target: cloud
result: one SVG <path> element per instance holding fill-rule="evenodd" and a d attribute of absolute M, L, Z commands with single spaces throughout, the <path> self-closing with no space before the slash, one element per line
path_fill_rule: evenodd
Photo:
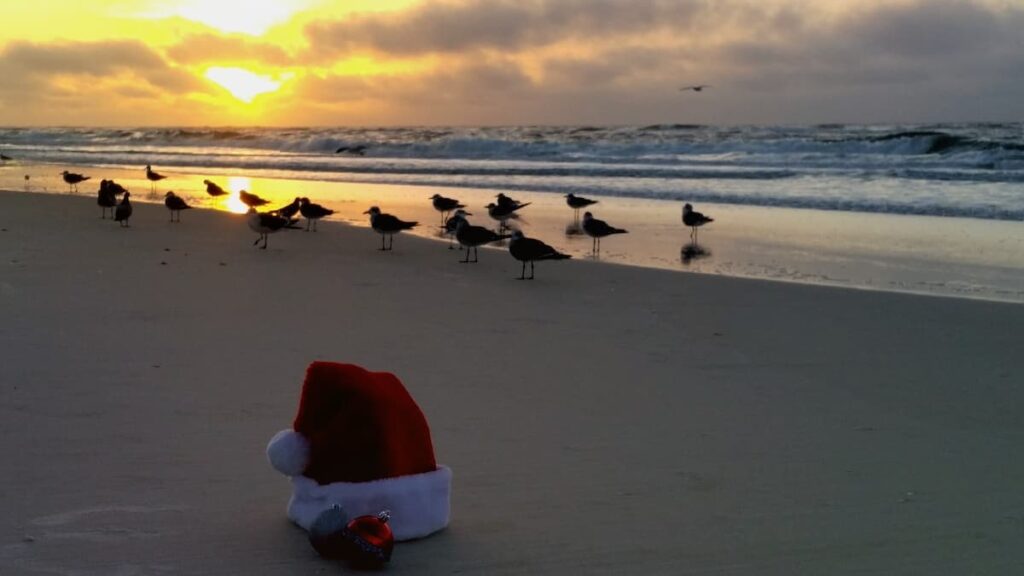
<path fill-rule="evenodd" d="M 257 64 L 284 67 L 296 64 L 295 59 L 286 51 L 279 46 L 241 35 L 221 35 L 210 33 L 190 35 L 166 50 L 166 55 L 179 64 L 207 64 L 214 63 L 218 65 L 237 64 Z"/>

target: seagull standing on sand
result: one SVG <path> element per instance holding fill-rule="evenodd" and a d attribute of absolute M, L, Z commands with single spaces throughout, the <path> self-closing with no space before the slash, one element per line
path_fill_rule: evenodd
<path fill-rule="evenodd" d="M 382 246 L 379 250 L 392 250 L 394 235 L 404 230 L 409 230 L 416 226 L 418 222 L 403 221 L 392 215 L 380 212 L 379 207 L 373 206 L 363 214 L 370 214 L 370 221 L 372 229 L 382 235 Z M 385 248 L 385 240 L 390 239 Z"/>
<path fill-rule="evenodd" d="M 212 197 L 217 197 L 222 196 L 228 194 L 225 190 L 215 183 L 210 180 L 205 180 L 203 181 L 206 186 L 206 192 Z"/>
<path fill-rule="evenodd" d="M 283 229 L 291 227 L 291 221 L 286 218 L 274 214 L 266 213 L 259 213 L 251 206 L 247 212 L 247 222 L 250 229 L 259 234 L 258 239 L 252 244 L 255 246 L 262 240 L 263 244 L 260 248 L 265 250 L 267 246 L 268 235 L 279 231 Z"/>
<path fill-rule="evenodd" d="M 605 221 L 594 218 L 590 212 L 586 212 L 583 217 L 582 226 L 583 231 L 593 239 L 592 246 L 593 253 L 598 254 L 600 250 L 601 239 L 610 235 L 628 233 L 628 231 L 624 229 L 615 228 L 607 224 Z"/>
<path fill-rule="evenodd" d="M 560 260 L 572 258 L 571 256 L 557 251 L 552 247 L 539 240 L 525 237 L 522 232 L 517 230 L 513 232 L 509 245 L 509 252 L 515 259 L 522 262 L 522 271 L 519 279 L 534 279 L 534 262 L 542 260 Z M 528 261 L 531 269 L 531 277 L 525 277 L 525 269 Z"/>
<path fill-rule="evenodd" d="M 147 165 L 145 169 L 146 171 L 146 177 L 151 183 L 151 193 L 155 193 L 155 186 L 156 182 L 160 181 L 166 178 L 164 175 L 157 173 L 152 170 L 151 165 Z"/>
<path fill-rule="evenodd" d="M 714 221 L 715 220 L 699 212 L 694 211 L 691 204 L 687 203 L 683 206 L 682 215 L 682 222 L 691 229 L 690 235 L 694 242 L 696 243 L 698 228 L 706 224 Z"/>
<path fill-rule="evenodd" d="M 123 198 L 116 208 L 114 214 L 114 220 L 120 223 L 121 227 L 129 227 L 128 221 L 132 215 L 133 209 L 129 199 L 130 193 L 126 191 Z"/>
<path fill-rule="evenodd" d="M 445 221 L 444 226 L 445 233 L 449 238 L 449 249 L 453 249 L 453 245 L 452 240 L 454 237 L 460 222 L 467 221 L 466 216 L 473 215 L 460 208 L 455 211 L 454 214 Z"/>
<path fill-rule="evenodd" d="M 598 201 L 582 197 L 575 196 L 572 192 L 565 195 L 567 205 L 574 210 L 574 218 L 577 222 L 579 219 L 579 210 L 594 204 L 598 203 Z"/>
<path fill-rule="evenodd" d="M 180 213 L 184 210 L 191 209 L 192 207 L 188 205 L 184 199 L 178 196 L 172 191 L 168 191 L 165 195 L 165 205 L 171 213 L 171 222 L 180 222 Z M 177 219 L 175 219 L 175 215 L 177 215 Z"/>
<path fill-rule="evenodd" d="M 507 204 L 503 206 L 499 204 L 491 203 L 486 206 L 490 217 L 499 222 L 499 230 L 508 229 L 507 221 L 511 219 L 518 219 L 519 217 L 516 211 L 530 205 L 529 201 L 528 203 L 516 203 L 515 205 Z"/>
<path fill-rule="evenodd" d="M 64 181 L 69 185 L 69 193 L 78 191 L 77 186 L 80 183 L 90 179 L 91 177 L 75 173 L 71 173 L 66 170 L 61 173 Z"/>
<path fill-rule="evenodd" d="M 296 214 L 300 212 L 302 198 L 296 197 L 292 202 L 280 208 L 271 211 L 271 212 L 289 219 L 294 218 Z"/>
<path fill-rule="evenodd" d="M 239 200 L 250 208 L 254 208 L 259 206 L 263 206 L 269 203 L 267 200 L 261 198 L 257 195 L 251 194 L 244 190 L 239 191 Z"/>
<path fill-rule="evenodd" d="M 114 214 L 114 209 L 118 203 L 115 193 L 110 186 L 111 182 L 106 180 L 101 180 L 100 187 L 98 192 L 97 203 L 101 208 L 101 219 L 105 219 L 108 208 L 113 219 Z"/>
<path fill-rule="evenodd" d="M 445 197 L 439 194 L 435 194 L 431 197 L 433 208 L 441 213 L 441 227 L 445 228 L 446 221 L 448 220 L 447 215 L 454 210 L 465 208 L 466 206 L 462 204 L 456 199 Z"/>
<path fill-rule="evenodd" d="M 509 238 L 510 236 L 497 233 L 484 227 L 471 225 L 467 220 L 464 219 L 458 223 L 456 231 L 456 238 L 460 245 L 466 248 L 466 258 L 458 262 L 463 263 L 473 263 L 478 262 L 478 247 L 485 244 Z M 472 248 L 473 258 L 472 262 L 469 260 L 470 252 Z"/>
<path fill-rule="evenodd" d="M 299 210 L 303 217 L 307 218 L 307 226 L 306 230 L 310 232 L 310 226 L 312 223 L 312 230 L 316 232 L 318 220 L 326 216 L 333 214 L 334 210 L 328 209 L 318 204 L 312 203 L 306 197 L 299 199 Z"/>
<path fill-rule="evenodd" d="M 502 193 L 496 194 L 497 205 L 503 208 L 509 209 L 513 209 L 526 206 L 530 203 L 523 203 L 508 196 Z"/>

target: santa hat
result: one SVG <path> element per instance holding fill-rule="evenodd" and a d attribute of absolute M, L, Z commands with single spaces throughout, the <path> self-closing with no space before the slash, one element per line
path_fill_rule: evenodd
<path fill-rule="evenodd" d="M 390 510 L 390 526 L 397 541 L 424 537 L 446 527 L 449 521 L 451 469 L 436 464 L 428 425 L 422 412 L 396 376 L 385 372 L 370 372 L 356 365 L 314 361 L 307 369 L 298 412 L 291 430 L 283 430 L 273 437 L 267 447 L 268 458 L 275 469 L 292 478 L 293 493 L 288 506 L 288 518 L 308 530 L 321 513 L 337 504 L 351 517 L 377 514 L 383 510 Z"/>

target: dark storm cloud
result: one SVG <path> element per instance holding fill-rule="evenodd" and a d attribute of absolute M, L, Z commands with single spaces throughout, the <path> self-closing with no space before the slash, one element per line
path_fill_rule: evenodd
<path fill-rule="evenodd" d="M 569 38 L 593 38 L 644 33 L 670 28 L 678 32 L 693 31 L 698 23 L 698 15 L 707 11 L 708 2 L 695 0 L 477 0 L 466 2 L 432 2 L 398 13 L 360 15 L 341 21 L 310 24 L 306 30 L 314 52 L 324 55 L 344 54 L 357 50 L 368 50 L 400 56 L 408 56 L 426 53 L 449 53 L 483 49 L 514 50 L 528 49 Z"/>

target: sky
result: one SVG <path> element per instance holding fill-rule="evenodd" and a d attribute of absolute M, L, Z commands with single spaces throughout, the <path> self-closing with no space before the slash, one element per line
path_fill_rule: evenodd
<path fill-rule="evenodd" d="M 318 126 L 628 124 L 674 123 L 731 124 L 904 123 L 1024 120 L 1024 0 L 247 0 L 40 0 L 4 3 L 0 25 L 0 125 L 101 126 Z M 693 83 L 712 86 L 700 93 L 678 89 Z"/>

